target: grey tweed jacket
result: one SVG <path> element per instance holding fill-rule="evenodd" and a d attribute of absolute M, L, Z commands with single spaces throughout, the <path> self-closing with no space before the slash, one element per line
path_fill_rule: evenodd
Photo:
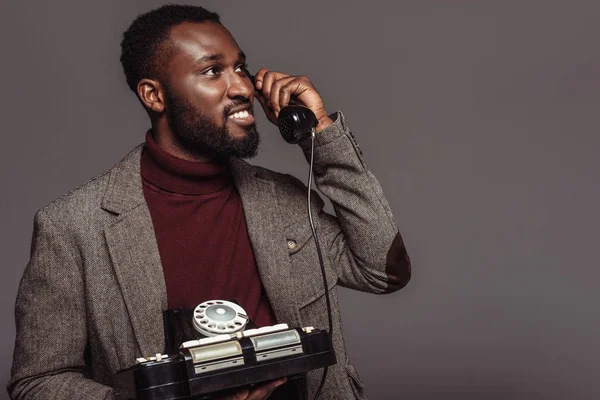
<path fill-rule="evenodd" d="M 31 257 L 20 284 L 15 311 L 17 332 L 12 371 L 8 389 L 12 399 L 114 399 L 114 393 L 110 386 L 113 373 L 132 365 L 137 357 L 155 354 L 165 347 L 161 312 L 167 308 L 166 287 L 151 218 L 144 198 L 140 173 L 141 144 L 110 170 L 65 195 L 37 212 L 34 221 Z M 331 369 L 321 399 L 366 399 L 363 386 L 345 351 L 335 285 L 377 293 L 387 293 L 403 287 L 410 279 L 410 263 L 388 205 L 378 182 L 366 168 L 362 155 L 341 114 L 337 112 L 334 124 L 317 134 L 315 154 L 315 181 L 320 191 L 333 202 L 336 217 L 323 212 L 323 201 L 315 194 L 313 204 L 332 301 L 334 324 L 334 342 L 338 363 Z M 321 272 L 306 213 L 306 187 L 294 177 L 233 160 L 232 165 L 261 279 L 277 319 L 292 326 L 328 327 Z M 307 384 L 310 399 L 320 381 L 321 371 L 309 373 Z M 309 143 L 302 143 L 305 155 L 309 155 Z"/>

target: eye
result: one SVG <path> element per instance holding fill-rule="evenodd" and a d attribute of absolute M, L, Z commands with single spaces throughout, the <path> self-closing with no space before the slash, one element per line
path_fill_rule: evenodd
<path fill-rule="evenodd" d="M 246 64 L 242 64 L 237 66 L 236 65 L 235 72 L 241 72 L 246 73 L 247 71 L 248 65 Z"/>
<path fill-rule="evenodd" d="M 203 74 L 209 76 L 215 76 L 219 74 L 220 74 L 221 70 L 220 67 L 216 66 L 215 66 L 204 71 Z"/>

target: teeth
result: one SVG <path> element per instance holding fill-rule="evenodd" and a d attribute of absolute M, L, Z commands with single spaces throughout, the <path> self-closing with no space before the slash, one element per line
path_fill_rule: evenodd
<path fill-rule="evenodd" d="M 249 112 L 246 110 L 244 111 L 237 112 L 229 116 L 229 118 L 237 118 L 235 119 L 248 118 L 249 116 Z"/>

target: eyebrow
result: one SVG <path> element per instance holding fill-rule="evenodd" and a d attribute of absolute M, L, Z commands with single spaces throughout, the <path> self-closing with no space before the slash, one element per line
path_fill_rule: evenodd
<path fill-rule="evenodd" d="M 200 64 L 212 61 L 219 61 L 224 59 L 225 58 L 224 54 L 220 53 L 216 54 L 212 54 L 204 56 L 201 57 L 196 60 L 196 63 Z M 246 56 L 244 52 L 242 51 L 241 50 L 238 54 L 238 60 L 246 60 Z"/>

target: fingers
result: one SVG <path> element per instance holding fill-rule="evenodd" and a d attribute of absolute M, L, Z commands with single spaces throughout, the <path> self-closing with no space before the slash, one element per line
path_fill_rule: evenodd
<path fill-rule="evenodd" d="M 331 121 L 326 112 L 322 99 L 310 80 L 305 76 L 293 76 L 279 72 L 271 71 L 266 68 L 262 68 L 255 74 L 255 85 L 256 89 L 255 96 L 261 104 L 268 119 L 276 125 L 280 110 L 284 107 L 288 105 L 292 96 L 296 97 L 300 103 L 313 111 L 319 123 L 324 122 L 323 126 Z"/>
<path fill-rule="evenodd" d="M 278 92 L 281 86 L 281 80 L 288 81 L 292 80 L 294 78 L 289 75 L 278 72 L 270 71 L 263 67 L 257 74 L 257 87 L 260 87 L 259 91 L 263 94 L 264 98 L 268 101 L 268 105 L 275 111 L 276 107 L 278 107 L 279 103 L 274 101 L 274 95 L 278 100 L 279 94 Z M 261 73 L 260 77 L 258 77 L 258 73 Z M 259 85 L 258 82 L 262 82 Z"/>
<path fill-rule="evenodd" d="M 260 386 L 250 392 L 249 396 L 244 400 L 263 400 L 267 399 L 272 393 L 275 389 L 287 381 L 287 378 L 280 378 L 282 379 L 275 380 Z"/>
<path fill-rule="evenodd" d="M 247 400 L 249 395 L 249 390 L 248 388 L 244 388 L 239 390 L 232 394 L 223 397 L 219 397 L 218 400 Z"/>
<path fill-rule="evenodd" d="M 280 379 L 271 381 L 256 387 L 251 391 L 247 388 L 241 389 L 232 394 L 219 399 L 221 400 L 263 400 L 267 399 L 272 394 L 275 389 L 287 381 L 287 378 L 280 378 Z"/>
<path fill-rule="evenodd" d="M 255 98 L 258 99 L 264 111 L 266 116 L 269 121 L 276 125 L 278 125 L 277 118 L 271 107 L 269 102 L 261 92 L 257 91 L 255 93 Z"/>
<path fill-rule="evenodd" d="M 264 105 L 271 109 L 276 117 L 282 108 L 288 105 L 292 95 L 299 97 L 305 92 L 310 91 L 316 92 L 309 79 L 304 76 L 293 76 L 278 72 L 271 71 L 265 68 L 261 68 L 257 73 L 255 79 L 257 91 L 256 96 Z"/>
<path fill-rule="evenodd" d="M 268 69 L 264 67 L 263 66 L 255 75 L 255 85 L 256 89 L 261 90 L 262 90 L 263 83 L 267 72 L 273 72 Z"/>
<path fill-rule="evenodd" d="M 261 68 L 255 76 L 255 88 L 256 86 L 255 96 L 259 101 L 267 117 L 273 124 L 278 125 L 277 117 L 279 112 L 278 106 L 279 90 L 280 83 L 276 83 L 282 80 L 287 81 L 294 78 L 286 74 L 281 73 L 268 70 L 267 68 Z"/>
<path fill-rule="evenodd" d="M 296 81 L 296 77 L 291 76 L 280 79 L 272 83 L 270 94 L 270 103 L 272 108 L 274 112 L 277 117 L 281 108 L 285 106 L 289 103 L 290 93 L 290 89 L 289 84 Z M 284 103 L 281 101 L 287 98 L 287 101 Z"/>

